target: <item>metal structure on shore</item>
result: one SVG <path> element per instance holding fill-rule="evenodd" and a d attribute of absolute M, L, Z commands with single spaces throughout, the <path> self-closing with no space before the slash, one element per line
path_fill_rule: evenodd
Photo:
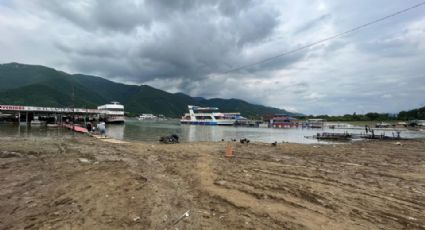
<path fill-rule="evenodd" d="M 101 119 L 106 119 L 110 112 L 110 111 L 102 109 L 75 108 L 43 107 L 32 106 L 12 105 L 0 105 L 0 112 L 3 114 L 8 114 L 15 120 L 17 119 L 20 124 L 25 125 L 38 125 L 42 121 L 48 123 L 61 124 L 68 121 L 68 122 L 76 120 L 82 120 L 85 122 L 89 120 L 99 121 Z"/>

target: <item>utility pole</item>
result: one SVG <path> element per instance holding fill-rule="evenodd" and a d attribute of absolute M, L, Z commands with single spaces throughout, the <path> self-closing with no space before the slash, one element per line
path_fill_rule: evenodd
<path fill-rule="evenodd" d="M 75 126 L 75 86 L 73 86 L 72 91 L 72 130 L 74 134 Z"/>
<path fill-rule="evenodd" d="M 87 112 L 88 112 L 87 105 L 85 105 L 85 109 L 84 120 L 84 127 L 87 127 L 87 120 L 86 122 L 87 118 L 86 120 Z"/>

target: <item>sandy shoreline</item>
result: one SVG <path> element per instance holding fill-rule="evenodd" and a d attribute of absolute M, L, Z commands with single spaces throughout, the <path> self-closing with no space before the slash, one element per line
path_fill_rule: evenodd
<path fill-rule="evenodd" d="M 46 229 L 50 228 L 85 229 L 263 229 L 425 229 L 425 140 L 394 142 L 362 142 L 340 145 L 321 145 L 281 144 L 276 147 L 266 144 L 255 144 L 243 145 L 233 142 L 236 159 L 229 160 L 224 157 L 226 144 L 221 142 L 185 143 L 174 145 L 165 145 L 137 142 L 122 144 L 110 143 L 87 137 L 77 136 L 73 138 L 55 139 L 0 138 L 0 229 Z M 189 209 L 189 217 L 181 216 Z"/>

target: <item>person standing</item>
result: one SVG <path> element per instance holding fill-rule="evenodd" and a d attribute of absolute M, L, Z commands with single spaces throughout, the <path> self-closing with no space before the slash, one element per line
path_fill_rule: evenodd
<path fill-rule="evenodd" d="M 98 131 L 99 130 L 101 138 L 102 137 L 106 137 L 106 126 L 105 122 L 100 122 L 97 126 Z"/>
<path fill-rule="evenodd" d="M 93 126 L 92 126 L 91 122 L 88 122 L 86 125 L 87 130 L 88 132 L 92 132 L 92 130 Z"/>

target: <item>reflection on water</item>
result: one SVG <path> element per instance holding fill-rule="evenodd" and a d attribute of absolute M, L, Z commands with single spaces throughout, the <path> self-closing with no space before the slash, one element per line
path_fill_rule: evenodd
<path fill-rule="evenodd" d="M 347 130 L 341 129 L 337 129 L 333 130 L 329 129 L 281 129 L 259 128 L 212 126 L 180 125 L 178 120 L 156 121 L 145 120 L 141 121 L 134 119 L 127 119 L 125 125 L 107 125 L 107 135 L 117 139 L 128 140 L 137 140 L 153 142 L 158 141 L 160 136 L 175 134 L 179 135 L 182 141 L 188 142 L 199 141 L 217 141 L 235 139 L 247 138 L 253 141 L 270 143 L 275 141 L 279 142 L 310 143 L 317 143 L 317 140 L 305 138 L 305 136 L 311 136 L 321 132 L 336 132 L 341 133 L 346 131 L 350 133 L 360 133 L 365 131 L 362 129 L 351 129 Z M 73 136 L 72 132 L 61 128 L 31 127 L 7 124 L 0 124 L 0 136 L 17 136 L 33 138 L 38 137 L 54 137 Z M 406 131 L 402 131 L 401 136 L 408 138 L 425 138 L 425 132 Z M 374 132 L 378 135 L 384 133 L 391 136 L 393 131 L 378 131 Z"/>
<path fill-rule="evenodd" d="M 118 139 L 152 141 L 158 141 L 160 136 L 175 134 L 179 135 L 182 141 L 194 142 L 195 141 L 217 141 L 235 139 L 247 138 L 253 141 L 270 143 L 275 141 L 279 142 L 308 143 L 318 143 L 318 140 L 305 138 L 305 136 L 311 136 L 317 134 L 317 132 L 336 132 L 341 133 L 346 131 L 350 133 L 360 133 L 365 131 L 362 129 L 318 129 L 283 129 L 261 128 L 236 127 L 220 126 L 180 125 L 178 120 L 157 121 L 128 119 L 125 125 L 109 125 L 107 132 L 108 135 Z M 425 138 L 425 132 L 403 131 L 401 134 L 402 137 L 415 138 Z M 391 136 L 392 131 L 386 131 L 376 131 L 376 134 L 384 133 Z"/>
<path fill-rule="evenodd" d="M 49 128 L 45 126 L 36 126 L 32 127 L 23 125 L 15 124 L 0 124 L 0 137 L 15 137 L 34 138 L 38 138 L 43 137 L 47 138 L 58 137 L 70 137 L 74 135 L 71 131 L 61 128 Z"/>

